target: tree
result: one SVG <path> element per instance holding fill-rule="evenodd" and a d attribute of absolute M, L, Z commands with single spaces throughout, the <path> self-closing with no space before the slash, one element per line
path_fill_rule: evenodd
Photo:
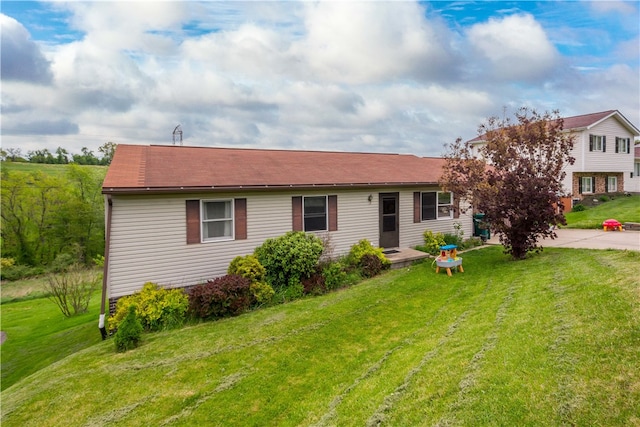
<path fill-rule="evenodd" d="M 111 142 L 107 142 L 98 148 L 98 151 L 102 153 L 102 157 L 100 161 L 100 165 L 110 165 L 114 155 L 117 144 Z"/>
<path fill-rule="evenodd" d="M 491 117 L 478 130 L 485 144 L 479 149 L 479 156 L 475 158 L 469 142 L 463 143 L 461 139 L 448 146 L 449 151 L 445 156 L 446 162 L 441 184 L 446 191 L 452 191 L 457 197 L 469 200 L 474 209 L 485 214 L 485 220 L 493 231 L 498 233 L 507 253 L 516 259 L 524 259 L 529 252 L 542 250 L 537 244 L 540 238 L 557 237 L 553 229 L 556 224 L 567 224 L 561 209 L 562 181 L 565 175 L 564 167 L 575 160 L 570 154 L 573 144 L 573 138 L 569 133 L 563 132 L 563 121 L 556 112 L 540 114 L 533 109 L 521 108 L 514 114 L 515 119 Z"/>

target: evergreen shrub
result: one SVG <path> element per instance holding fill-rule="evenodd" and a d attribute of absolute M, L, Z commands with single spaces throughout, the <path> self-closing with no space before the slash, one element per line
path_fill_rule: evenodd
<path fill-rule="evenodd" d="M 143 327 L 136 314 L 136 305 L 129 305 L 125 316 L 120 323 L 117 331 L 114 336 L 114 340 L 116 351 L 121 352 L 136 348 L 141 340 Z"/>

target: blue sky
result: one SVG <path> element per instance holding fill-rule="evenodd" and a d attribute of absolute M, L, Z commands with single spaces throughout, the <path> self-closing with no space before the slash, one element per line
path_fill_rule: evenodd
<path fill-rule="evenodd" d="M 557 109 L 564 117 L 618 108 L 634 125 L 640 126 L 640 2 L 590 1 L 327 2 L 258 1 L 242 2 L 22 2 L 2 1 L 2 146 L 29 150 L 62 146 L 78 153 L 83 146 L 93 150 L 108 141 L 137 144 L 171 144 L 173 128 L 181 123 L 186 145 L 410 153 L 428 156 L 442 156 L 445 144 L 475 137 L 478 126 L 488 117 L 502 114 L 504 108 L 527 106 L 543 111 Z"/>

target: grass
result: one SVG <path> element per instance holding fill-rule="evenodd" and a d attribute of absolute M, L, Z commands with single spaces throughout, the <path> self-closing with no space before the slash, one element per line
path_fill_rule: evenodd
<path fill-rule="evenodd" d="M 46 298 L 36 298 L 32 296 L 22 301 L 1 305 L 2 329 L 7 335 L 7 340 L 1 346 L 2 363 L 1 368 L 1 386 L 3 390 L 29 375 L 80 350 L 101 342 L 98 324 L 100 293 L 93 294 L 88 312 L 81 315 L 65 318 L 54 302 Z"/>
<path fill-rule="evenodd" d="M 0 167 L 2 170 L 6 170 L 12 172 L 22 172 L 29 173 L 38 171 L 53 176 L 65 176 L 68 168 L 66 164 L 46 164 L 38 163 L 18 162 L 2 161 Z M 95 168 L 103 170 L 105 174 L 108 166 L 93 165 L 82 165 L 81 167 Z"/>
<path fill-rule="evenodd" d="M 436 275 L 429 262 L 388 273 L 339 292 L 253 312 L 238 317 L 145 336 L 141 348 L 125 353 L 115 353 L 112 340 L 96 344 L 32 374 L 2 392 L 2 426 L 56 425 L 279 425 L 358 425 L 600 425 L 615 426 L 640 425 L 640 297 L 637 270 L 640 252 L 579 250 L 554 248 L 517 263 L 501 253 L 501 247 L 490 247 L 464 253 L 465 273 Z M 2 347 L 4 366 L 6 342 Z"/>
<path fill-rule="evenodd" d="M 570 212 L 565 214 L 568 223 L 566 228 L 596 229 L 602 227 L 602 222 L 607 219 L 612 218 L 616 219 L 623 224 L 626 222 L 640 222 L 640 196 L 635 195 L 628 197 L 620 197 L 610 201 L 604 202 L 597 206 L 592 207 L 580 212 Z"/>

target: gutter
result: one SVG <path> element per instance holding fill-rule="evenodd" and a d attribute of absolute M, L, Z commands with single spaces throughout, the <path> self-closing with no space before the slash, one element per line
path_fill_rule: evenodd
<path fill-rule="evenodd" d="M 111 235 L 112 207 L 112 199 L 111 195 L 106 195 L 107 208 L 106 213 L 105 242 L 105 249 L 103 271 L 103 277 L 101 303 L 99 321 L 99 328 L 103 340 L 107 339 L 107 333 L 105 325 L 106 300 L 107 296 L 107 289 L 109 265 L 110 233 Z"/>
<path fill-rule="evenodd" d="M 146 194 L 189 193 L 214 192 L 262 191 L 282 191 L 294 189 L 299 190 L 336 189 L 342 190 L 351 189 L 363 189 L 397 187 L 418 187 L 439 185 L 438 182 L 373 182 L 371 183 L 329 184 L 296 184 L 274 185 L 241 185 L 219 186 L 190 186 L 168 187 L 103 187 L 102 194 L 108 195 L 115 194 L 135 194 L 139 195 Z"/>

